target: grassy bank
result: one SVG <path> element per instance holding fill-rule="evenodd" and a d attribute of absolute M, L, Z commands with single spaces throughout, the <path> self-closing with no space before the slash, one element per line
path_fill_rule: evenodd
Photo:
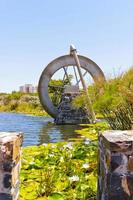
<path fill-rule="evenodd" d="M 14 92 L 10 94 L 0 94 L 0 112 L 15 112 L 29 114 L 39 116 L 48 116 L 48 115 L 44 110 L 41 105 L 37 94 L 27 94 L 16 92 Z"/>
<path fill-rule="evenodd" d="M 20 200 L 81 200 L 85 200 L 87 199 L 92 200 L 96 200 L 97 172 L 97 139 L 98 131 L 107 129 L 108 125 L 105 123 L 99 123 L 95 125 L 87 125 L 78 133 L 82 134 L 82 141 L 72 142 L 67 143 L 65 142 L 61 142 L 54 144 L 45 144 L 41 146 L 35 146 L 23 148 L 22 168 L 21 173 L 21 196 Z"/>

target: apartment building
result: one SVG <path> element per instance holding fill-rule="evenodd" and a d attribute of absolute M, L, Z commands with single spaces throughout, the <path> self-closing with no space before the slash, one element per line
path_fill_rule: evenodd
<path fill-rule="evenodd" d="M 19 87 L 19 91 L 23 93 L 37 93 L 37 86 L 33 86 L 32 84 L 26 84 L 24 85 Z"/>

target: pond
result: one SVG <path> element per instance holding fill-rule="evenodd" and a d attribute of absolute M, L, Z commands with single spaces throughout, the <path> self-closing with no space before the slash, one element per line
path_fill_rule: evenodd
<path fill-rule="evenodd" d="M 42 117 L 26 115 L 25 114 L 11 113 L 1 112 L 0 115 L 0 132 L 23 132 L 24 134 L 24 139 L 23 146 L 27 146 L 43 144 L 44 143 L 53 143 L 61 141 L 66 141 L 72 139 L 77 138 L 80 136 L 74 131 L 82 128 L 78 125 L 55 125 L 53 119 L 49 117 Z"/>

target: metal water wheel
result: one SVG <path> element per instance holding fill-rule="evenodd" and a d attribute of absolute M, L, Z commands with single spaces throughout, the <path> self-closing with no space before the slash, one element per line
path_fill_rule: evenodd
<path fill-rule="evenodd" d="M 48 114 L 54 118 L 56 118 L 58 114 L 58 104 L 60 100 L 60 92 L 64 92 L 63 91 L 64 86 L 58 85 L 51 85 L 51 80 L 54 75 L 55 77 L 55 74 L 61 74 L 58 72 L 62 71 L 64 73 L 62 77 L 62 83 L 63 83 L 67 80 L 68 80 L 67 84 L 72 84 L 70 83 L 69 82 L 69 75 L 68 71 L 69 67 L 73 68 L 73 78 L 75 81 L 75 83 L 73 82 L 75 85 L 79 85 L 81 81 L 81 77 L 79 76 L 78 75 L 77 64 L 72 53 L 69 54 L 71 55 L 65 55 L 57 58 L 48 64 L 42 73 L 39 82 L 38 89 L 40 101 L 44 109 Z M 85 81 L 85 77 L 88 73 L 91 76 L 94 81 L 94 82 L 103 81 L 105 80 L 104 74 L 100 68 L 95 62 L 88 58 L 84 56 L 80 55 L 78 55 L 79 62 L 81 67 L 82 76 L 84 79 Z M 56 106 L 52 101 L 49 92 L 50 88 L 54 88 L 56 92 L 54 97 L 58 99 Z M 56 75 L 57 79 L 61 76 Z M 71 48 L 71 50 L 77 50 L 72 48 Z M 55 103 L 55 98 L 54 101 Z"/>

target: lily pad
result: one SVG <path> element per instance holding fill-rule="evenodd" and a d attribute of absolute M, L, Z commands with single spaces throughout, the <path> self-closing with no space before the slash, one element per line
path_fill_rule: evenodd
<path fill-rule="evenodd" d="M 61 194 L 57 193 L 52 193 L 54 194 L 50 194 L 52 195 L 48 197 L 48 200 L 65 200 L 63 196 Z"/>

